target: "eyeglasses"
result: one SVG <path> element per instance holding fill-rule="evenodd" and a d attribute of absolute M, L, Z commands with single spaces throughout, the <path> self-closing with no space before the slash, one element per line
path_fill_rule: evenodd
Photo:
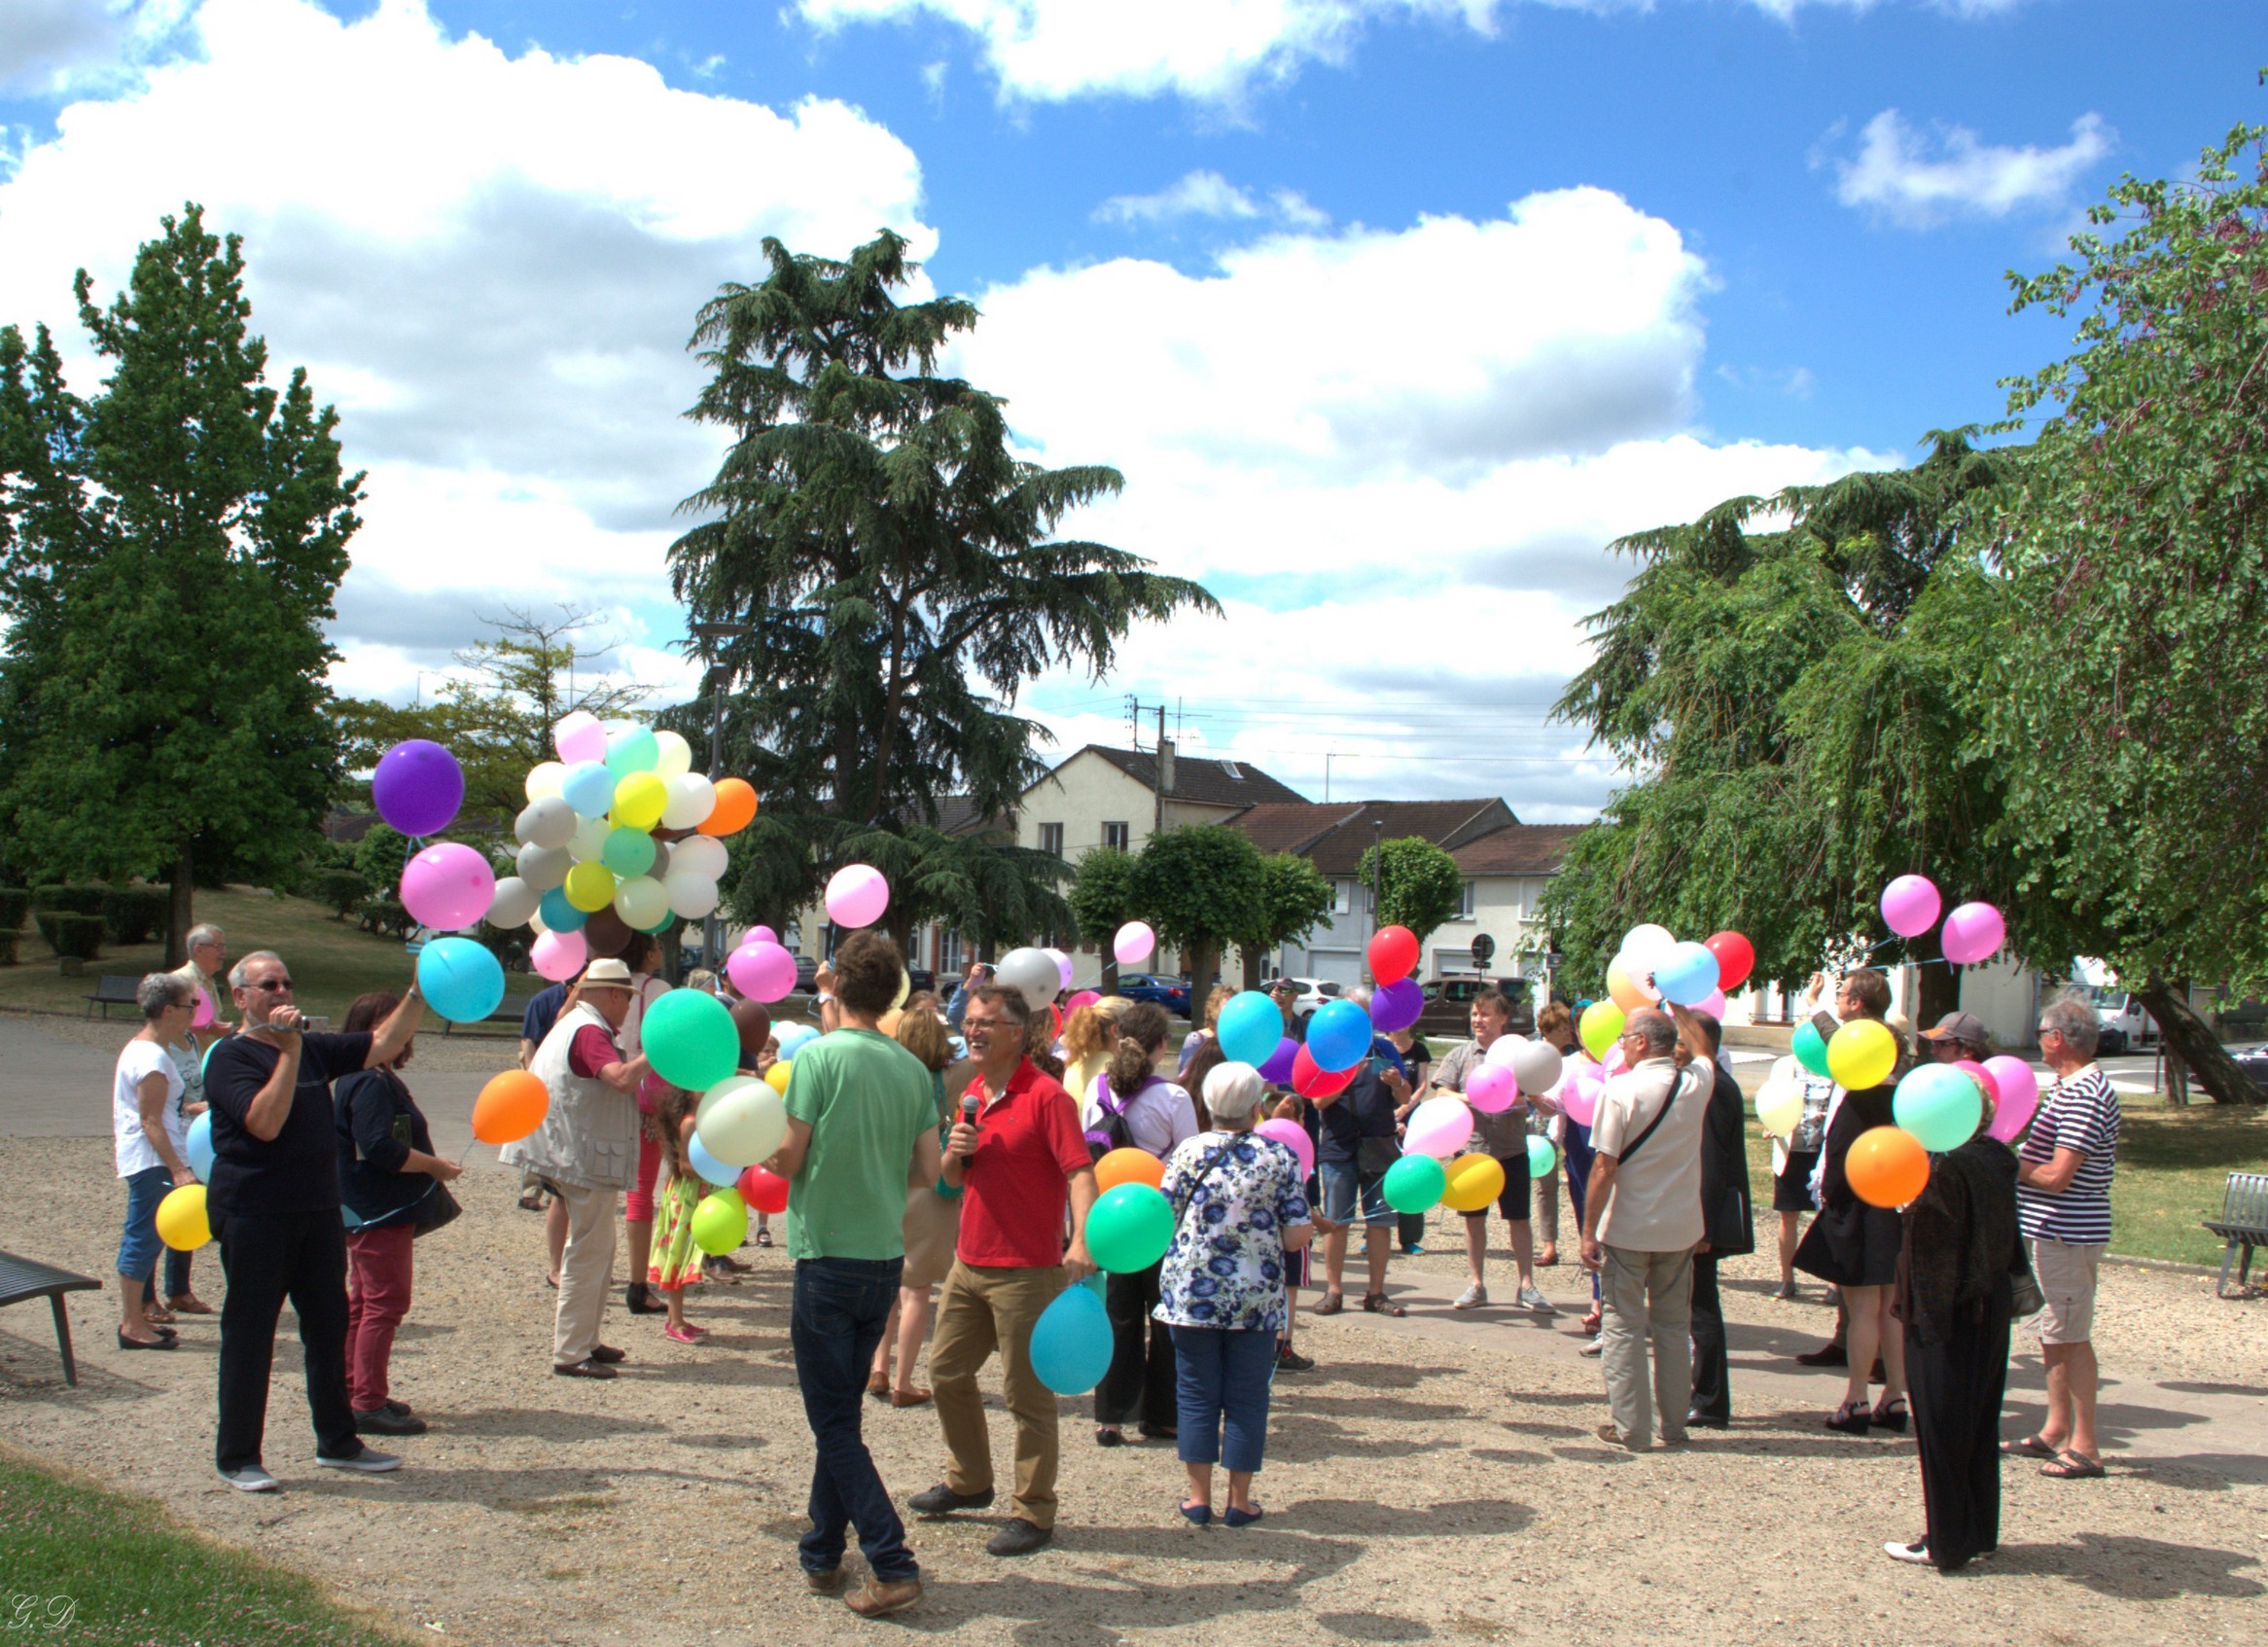
<path fill-rule="evenodd" d="M 248 980 L 243 986 L 249 991 L 283 992 L 293 989 L 292 982 L 288 977 L 274 980 Z"/>

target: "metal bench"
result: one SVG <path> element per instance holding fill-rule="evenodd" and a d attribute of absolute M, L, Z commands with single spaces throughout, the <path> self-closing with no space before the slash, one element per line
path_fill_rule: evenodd
<path fill-rule="evenodd" d="M 2232 1264 L 2236 1265 L 2240 1295 L 2249 1288 L 2249 1271 L 2255 1247 L 2268 1245 L 2268 1173 L 2231 1173 L 2228 1178 L 2220 1220 L 2204 1220 L 2204 1227 L 2226 1241 L 2215 1296 L 2229 1298 L 2226 1288 Z"/>
<path fill-rule="evenodd" d="M 135 1005 L 140 979 L 139 975 L 102 975 L 97 979 L 95 991 L 83 997 L 89 1003 L 86 1016 L 93 1016 L 98 1005 L 105 1020 L 109 1005 Z"/>
<path fill-rule="evenodd" d="M 63 1294 L 71 1291 L 99 1289 L 96 1280 L 52 1266 L 0 1251 L 0 1307 L 42 1296 L 50 1300 L 66 1384 L 76 1388 L 78 1379 Z"/>

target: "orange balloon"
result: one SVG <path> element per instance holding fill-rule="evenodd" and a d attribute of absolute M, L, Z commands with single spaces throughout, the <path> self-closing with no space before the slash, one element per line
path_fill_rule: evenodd
<path fill-rule="evenodd" d="M 1914 1136 L 1896 1127 L 1878 1127 L 1861 1133 L 1851 1146 L 1846 1159 L 1845 1172 L 1854 1194 L 1874 1206 L 1896 1209 L 1913 1201 L 1927 1185 L 1931 1171 L 1927 1152 Z"/>
<path fill-rule="evenodd" d="M 1125 1147 L 1109 1151 L 1094 1164 L 1098 1190 L 1105 1192 L 1123 1184 L 1138 1183 L 1153 1188 L 1161 1187 L 1165 1164 L 1157 1158 L 1139 1148 Z"/>
<path fill-rule="evenodd" d="M 1626 1014 L 1658 1004 L 1657 998 L 1647 994 L 1643 986 L 1629 975 L 1618 958 L 1609 965 L 1606 976 L 1608 994 Z"/>
<path fill-rule="evenodd" d="M 542 1124 L 549 1110 L 549 1094 L 544 1081 L 526 1070 L 511 1070 L 494 1076 L 481 1090 L 472 1111 L 471 1128 L 475 1138 L 483 1143 L 499 1145 L 523 1139 Z"/>
<path fill-rule="evenodd" d="M 738 777 L 726 777 L 716 782 L 714 806 L 709 815 L 698 826 L 698 834 L 719 838 L 730 836 L 745 828 L 758 813 L 758 797 L 750 784 Z"/>

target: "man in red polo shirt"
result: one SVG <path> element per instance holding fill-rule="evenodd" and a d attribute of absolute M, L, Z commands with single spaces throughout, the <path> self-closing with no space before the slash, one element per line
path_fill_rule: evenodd
<path fill-rule="evenodd" d="M 1029 1009 L 1020 994 L 989 983 L 968 990 L 963 1028 L 979 1075 L 967 1092 L 942 1160 L 942 1181 L 964 1190 L 957 1256 L 939 1298 L 930 1362 L 934 1398 L 950 1456 L 945 1481 L 909 1500 L 911 1510 L 928 1518 L 990 1506 L 994 1499 L 992 1454 L 975 1375 L 997 1346 L 1003 1357 L 1006 1403 L 1015 1422 L 1014 1490 L 1010 1519 L 986 1546 L 997 1557 L 1038 1550 L 1052 1538 L 1058 1460 L 1057 1397 L 1035 1375 L 1029 1353 L 1033 1326 L 1061 1290 L 1095 1272 L 1082 1234 L 1098 1190 L 1076 1104 L 1063 1088 L 1023 1056 Z M 1072 1214 L 1069 1250 L 1063 1235 L 1067 1203 Z"/>

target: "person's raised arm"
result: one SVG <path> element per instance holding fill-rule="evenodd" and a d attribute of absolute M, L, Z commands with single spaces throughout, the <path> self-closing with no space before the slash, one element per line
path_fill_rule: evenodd
<path fill-rule="evenodd" d="M 1712 1062 L 1714 1056 L 1698 1020 L 1688 1007 L 1665 999 L 1663 1003 L 1671 1015 L 1678 1030 L 1680 1045 L 1694 1063 Z"/>
<path fill-rule="evenodd" d="M 413 977 L 401 1001 L 375 1032 L 363 1067 L 368 1069 L 393 1064 L 415 1033 L 421 1021 L 424 1004 Z"/>
<path fill-rule="evenodd" d="M 641 1053 L 638 1056 L 624 1061 L 612 1062 L 602 1067 L 598 1073 L 598 1079 L 611 1089 L 625 1095 L 634 1095 L 651 1070 L 650 1060 Z"/>
<path fill-rule="evenodd" d="M 162 1071 L 155 1071 L 142 1077 L 136 1086 L 137 1107 L 144 1134 L 178 1187 L 196 1182 L 195 1173 L 176 1152 L 163 1124 L 163 1110 L 168 1097 L 168 1086 Z"/>

